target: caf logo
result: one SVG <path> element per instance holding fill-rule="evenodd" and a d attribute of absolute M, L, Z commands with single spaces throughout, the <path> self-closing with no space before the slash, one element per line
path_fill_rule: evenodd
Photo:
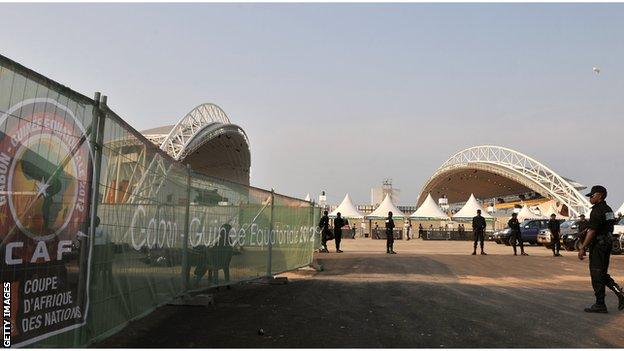
<path fill-rule="evenodd" d="M 77 119 L 72 110 L 53 99 L 44 98 L 26 100 L 12 107 L 4 114 L 0 116 L 0 191 L 0 207 L 0 237 L 14 234 L 17 229 L 35 241 L 47 241 L 64 233 L 73 237 L 88 218 L 89 184 L 91 173 L 91 162 L 89 142 L 81 121 Z"/>

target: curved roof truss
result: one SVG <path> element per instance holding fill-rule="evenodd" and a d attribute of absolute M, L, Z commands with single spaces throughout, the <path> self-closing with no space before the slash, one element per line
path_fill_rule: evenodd
<path fill-rule="evenodd" d="M 456 153 L 443 163 L 424 185 L 418 200 L 418 204 L 422 202 L 432 184 L 443 175 L 459 169 L 476 169 L 491 172 L 513 180 L 547 197 L 554 199 L 567 206 L 570 211 L 576 216 L 586 213 L 590 206 L 587 199 L 565 179 L 546 166 L 534 159 L 517 151 L 504 147 L 488 145 L 482 145 L 469 148 Z"/>
<path fill-rule="evenodd" d="M 249 145 L 248 139 L 245 133 L 240 127 L 232 125 L 226 113 L 217 105 L 210 103 L 205 103 L 196 107 L 184 116 L 171 130 L 159 147 L 177 160 L 184 158 L 188 152 L 185 147 L 194 140 L 196 136 L 204 133 L 206 129 L 210 128 L 217 130 L 216 126 L 220 125 L 227 129 L 231 129 L 231 126 L 235 126 L 236 132 L 243 135 L 248 147 Z"/>

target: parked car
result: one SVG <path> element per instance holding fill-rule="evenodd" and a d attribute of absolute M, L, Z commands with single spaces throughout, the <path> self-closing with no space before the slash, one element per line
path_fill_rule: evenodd
<path fill-rule="evenodd" d="M 624 217 L 622 217 L 617 223 L 614 227 L 614 229 L 613 233 L 616 234 L 624 234 Z"/>
<path fill-rule="evenodd" d="M 624 217 L 621 217 L 614 227 L 613 234 L 613 239 L 612 254 L 622 254 L 624 251 Z"/>
<path fill-rule="evenodd" d="M 578 251 L 580 244 L 578 237 L 578 221 L 572 220 L 562 223 L 562 233 L 561 237 L 562 241 L 562 245 L 566 250 L 573 251 Z M 612 254 L 621 254 L 624 250 L 624 217 L 614 227 L 613 239 Z M 565 224 L 565 230 L 563 229 Z"/>
<path fill-rule="evenodd" d="M 576 244 L 578 236 L 579 220 L 572 219 L 566 221 L 561 224 L 561 242 L 562 246 L 565 250 L 572 251 L 576 250 Z"/>
<path fill-rule="evenodd" d="M 497 244 L 503 244 L 509 245 L 509 240 L 510 232 L 511 232 L 510 228 L 506 228 L 501 230 L 500 230 L 493 233 L 492 238 Z"/>
<path fill-rule="evenodd" d="M 537 243 L 544 246 L 549 249 L 553 248 L 552 247 L 551 242 L 551 233 L 549 229 L 540 229 L 537 235 Z"/>
<path fill-rule="evenodd" d="M 566 250 L 571 251 L 576 251 L 578 248 L 578 232 L 572 232 L 561 236 L 562 243 L 562 247 Z"/>
<path fill-rule="evenodd" d="M 550 231 L 547 226 L 548 226 L 548 220 L 546 220 L 545 223 L 546 228 L 542 228 L 538 230 L 538 233 L 536 239 L 537 243 L 542 245 L 549 249 L 553 248 L 552 247 L 552 236 Z M 564 228 L 562 224 L 567 223 L 562 220 L 558 220 L 560 223 L 560 244 L 564 243 L 563 242 L 563 234 Z"/>
<path fill-rule="evenodd" d="M 522 238 L 524 242 L 528 242 L 532 244 L 538 244 L 538 235 L 540 230 L 548 228 L 548 219 L 542 219 L 534 220 L 528 219 L 523 221 L 520 225 L 521 233 Z"/>

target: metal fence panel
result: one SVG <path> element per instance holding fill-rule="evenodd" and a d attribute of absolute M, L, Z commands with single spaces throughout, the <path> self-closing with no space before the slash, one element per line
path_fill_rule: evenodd
<path fill-rule="evenodd" d="M 0 56 L 0 238 L 2 242 L 1 279 L 11 285 L 12 346 L 74 347 L 86 345 L 120 330 L 131 320 L 141 317 L 186 292 L 256 278 L 311 264 L 313 251 L 320 246 L 320 236 L 315 228 L 320 212 L 311 203 L 251 187 L 206 176 L 177 162 L 152 144 L 107 107 Z"/>

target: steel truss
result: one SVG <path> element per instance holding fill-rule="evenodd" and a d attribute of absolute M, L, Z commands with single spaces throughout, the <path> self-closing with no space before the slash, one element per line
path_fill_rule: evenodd
<path fill-rule="evenodd" d="M 231 122 L 223 110 L 219 106 L 210 103 L 206 103 L 196 107 L 178 122 L 160 144 L 160 148 L 177 160 L 184 158 L 187 153 L 186 146 L 199 134 L 207 128 L 218 126 L 232 126 Z M 245 133 L 241 128 L 236 127 L 240 133 L 244 136 L 246 141 L 248 141 Z M 160 141 L 155 138 L 154 141 Z"/>
<path fill-rule="evenodd" d="M 146 145 L 138 145 L 137 139 L 123 139 L 114 141 L 108 144 L 109 149 L 114 150 L 109 156 L 111 160 L 107 174 L 107 184 L 111 184 L 112 180 L 118 187 L 122 179 L 128 181 L 127 191 L 119 195 L 115 189 L 105 188 L 104 195 L 105 201 L 129 203 L 147 203 L 156 196 L 167 178 L 172 176 L 171 172 L 175 167 L 158 154 L 148 157 Z M 245 132 L 239 127 L 231 123 L 224 111 L 218 105 L 206 103 L 196 107 L 184 116 L 171 130 L 166 136 L 160 134 L 146 135 L 147 139 L 160 147 L 176 160 L 181 160 L 204 140 L 208 140 L 227 133 L 238 133 L 243 137 L 248 147 L 249 143 Z M 138 147 L 135 160 L 129 162 L 123 150 L 129 146 Z M 125 162 L 133 165 L 131 167 L 123 166 Z"/>
<path fill-rule="evenodd" d="M 500 175 L 518 182 L 548 198 L 555 199 L 566 206 L 574 216 L 587 213 L 591 205 L 585 197 L 565 179 L 540 162 L 528 156 L 514 150 L 500 146 L 484 145 L 469 148 L 456 153 L 443 163 L 424 185 L 418 200 L 424 199 L 424 193 L 431 183 L 441 175 L 455 169 L 478 169 L 488 171 Z"/>

